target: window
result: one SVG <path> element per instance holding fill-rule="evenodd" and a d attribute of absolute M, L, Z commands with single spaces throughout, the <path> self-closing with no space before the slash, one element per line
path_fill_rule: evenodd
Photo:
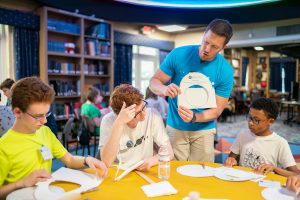
<path fill-rule="evenodd" d="M 132 75 L 132 85 L 139 89 L 143 93 L 145 93 L 146 89 L 149 85 L 149 82 L 151 78 L 154 74 L 159 66 L 159 50 L 154 48 L 134 45 L 133 48 L 133 54 Z"/>
<path fill-rule="evenodd" d="M 1 57 L 0 62 L 0 83 L 6 79 L 6 78 L 10 78 L 15 79 L 15 74 L 14 57 L 14 53 L 13 46 L 14 48 L 13 37 L 13 27 L 6 25 L 4 25 L 0 24 L 0 53 Z M 6 103 L 6 99 L 5 94 L 4 96 L 2 92 L 0 105 L 5 105 Z"/>

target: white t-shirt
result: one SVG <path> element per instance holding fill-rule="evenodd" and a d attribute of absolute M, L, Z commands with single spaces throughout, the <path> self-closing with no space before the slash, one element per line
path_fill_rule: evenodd
<path fill-rule="evenodd" d="M 241 156 L 240 157 L 239 165 L 246 167 L 255 168 L 264 163 L 273 165 L 277 167 L 285 168 L 296 165 L 295 161 L 292 154 L 287 141 L 283 138 L 274 132 L 268 136 L 257 136 L 253 133 L 249 131 L 249 132 L 242 133 L 237 136 L 237 138 L 231 147 L 231 151 L 236 154 Z"/>
<path fill-rule="evenodd" d="M 159 146 L 168 142 L 169 140 L 168 136 L 161 117 L 159 113 L 147 107 L 145 119 L 137 124 L 136 128 L 130 128 L 126 125 L 120 140 L 119 152 L 117 156 L 117 159 L 122 162 L 121 168 L 125 169 L 130 166 L 146 158 L 153 156 L 153 146 L 154 142 Z M 103 117 L 100 128 L 100 132 L 99 149 L 106 143 L 109 138 L 111 131 L 112 126 L 117 117 L 117 115 L 112 112 Z M 128 147 L 131 145 L 133 147 Z"/>

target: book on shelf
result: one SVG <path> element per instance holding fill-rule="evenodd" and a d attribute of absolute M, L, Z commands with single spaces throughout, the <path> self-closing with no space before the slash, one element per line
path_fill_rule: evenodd
<path fill-rule="evenodd" d="M 95 61 L 95 62 L 87 64 L 84 64 L 84 74 L 97 75 L 104 75 L 108 73 L 107 68 L 107 66 L 100 61 Z"/>
<path fill-rule="evenodd" d="M 78 64 L 76 63 L 71 63 L 63 62 L 61 63 L 57 61 L 53 60 L 49 60 L 48 63 L 48 73 L 66 74 L 80 74 L 80 68 Z"/>
<path fill-rule="evenodd" d="M 104 83 L 100 83 L 94 84 L 94 87 L 98 88 L 100 90 L 105 94 L 103 95 L 110 95 L 109 84 L 110 83 L 106 82 Z"/>
<path fill-rule="evenodd" d="M 74 105 L 71 101 L 71 103 L 56 103 L 52 104 L 52 108 L 51 109 L 56 119 L 65 119 L 65 118 L 67 119 L 71 117 L 73 117 L 75 116 L 74 109 Z"/>
<path fill-rule="evenodd" d="M 63 42 L 59 41 L 49 40 L 48 43 L 48 51 L 52 51 L 57 52 L 71 54 L 75 54 L 75 50 L 76 46 L 75 43 L 67 42 Z"/>
<path fill-rule="evenodd" d="M 108 57 L 110 56 L 110 52 L 111 46 L 110 42 L 106 41 L 99 41 L 95 39 L 86 39 L 85 42 L 85 53 L 86 55 L 95 56 L 101 56 Z"/>
<path fill-rule="evenodd" d="M 49 83 L 51 87 L 53 87 L 54 90 L 56 94 L 56 96 L 64 97 L 65 96 L 79 96 L 80 94 L 80 80 L 75 81 L 71 81 L 55 80 L 50 80 Z"/>
<path fill-rule="evenodd" d="M 89 27 L 85 30 L 85 35 L 86 35 L 99 38 L 102 39 L 109 39 L 110 37 L 110 24 L 104 23 L 100 23 Z"/>
<path fill-rule="evenodd" d="M 64 32 L 76 34 L 80 34 L 80 25 L 78 24 L 62 21 L 50 19 L 48 19 L 47 24 L 47 29 L 50 30 L 54 30 Z"/>

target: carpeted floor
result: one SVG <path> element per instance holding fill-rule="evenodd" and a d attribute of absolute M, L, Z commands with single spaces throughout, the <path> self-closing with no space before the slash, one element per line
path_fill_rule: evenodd
<path fill-rule="evenodd" d="M 218 138 L 235 138 L 238 133 L 248 130 L 247 120 L 245 115 L 236 116 L 236 119 L 233 118 L 229 119 L 230 122 L 223 123 L 219 122 L 217 124 L 217 134 Z M 294 123 L 292 123 L 292 126 L 285 124 L 284 125 L 284 120 L 286 120 L 286 113 L 282 113 L 282 114 L 275 122 L 271 127 L 271 130 L 275 131 L 278 134 L 283 137 L 291 144 L 300 144 L 300 124 Z"/>

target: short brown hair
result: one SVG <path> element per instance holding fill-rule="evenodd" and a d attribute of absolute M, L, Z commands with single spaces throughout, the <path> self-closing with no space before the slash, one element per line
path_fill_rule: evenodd
<path fill-rule="evenodd" d="M 144 95 L 136 88 L 131 85 L 127 84 L 122 84 L 118 86 L 117 86 L 112 93 L 110 100 L 110 105 L 115 114 L 119 114 L 120 111 L 124 102 L 126 103 L 126 107 L 130 106 L 134 104 L 139 105 L 142 101 L 144 99 Z"/>
<path fill-rule="evenodd" d="M 1 91 L 3 88 L 7 88 L 10 89 L 15 82 L 15 81 L 9 78 L 8 78 L 2 82 L 0 86 Z"/>
<path fill-rule="evenodd" d="M 91 101 L 91 102 L 95 103 L 96 99 L 100 92 L 96 87 L 90 87 L 88 90 L 87 96 L 87 100 Z"/>
<path fill-rule="evenodd" d="M 12 88 L 12 97 L 11 104 L 13 109 L 17 107 L 22 111 L 25 112 L 31 104 L 36 103 L 41 103 L 43 102 L 51 104 L 52 103 L 54 99 L 55 93 L 52 87 L 51 87 L 38 78 L 36 77 L 29 77 L 21 79 L 14 84 Z"/>
<path fill-rule="evenodd" d="M 220 36 L 225 37 L 225 42 L 224 46 L 228 43 L 231 38 L 233 34 L 233 30 L 231 25 L 229 21 L 222 19 L 214 19 L 214 20 L 210 22 L 206 28 L 205 33 L 209 31 L 210 30 L 214 33 Z"/>

